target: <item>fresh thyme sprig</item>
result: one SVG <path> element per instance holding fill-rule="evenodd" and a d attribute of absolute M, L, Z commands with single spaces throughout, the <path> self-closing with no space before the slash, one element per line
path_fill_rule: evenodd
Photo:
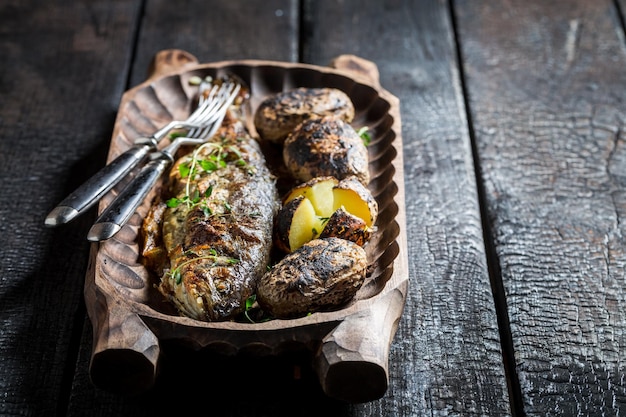
<path fill-rule="evenodd" d="M 254 294 L 247 299 L 246 298 L 244 309 L 244 315 L 247 320 L 251 323 L 255 323 L 255 321 L 250 317 L 249 312 L 253 306 L 256 301 L 256 294 Z"/>
<path fill-rule="evenodd" d="M 234 164 L 239 167 L 247 167 L 248 165 L 244 159 L 239 149 L 234 146 L 208 142 L 195 149 L 192 155 L 191 161 L 187 163 L 182 163 L 178 166 L 180 177 L 188 179 L 185 186 L 185 195 L 181 198 L 175 197 L 167 200 L 166 204 L 171 208 L 177 207 L 184 202 L 191 208 L 199 204 L 203 198 L 197 190 L 192 193 L 191 188 L 192 181 L 199 173 L 199 169 L 211 173 L 227 166 L 228 158 L 234 155 Z M 198 158 L 200 151 L 207 148 L 214 148 L 205 159 Z M 209 198 L 212 193 L 212 186 L 204 192 L 204 198 Z M 229 204 L 224 202 L 224 206 L 227 212 L 231 212 Z M 208 209 L 210 216 L 210 209 L 206 204 L 203 208 L 206 215 Z M 248 170 L 249 174 L 252 171 Z"/>
<path fill-rule="evenodd" d="M 369 132 L 369 128 L 366 126 L 362 126 L 357 132 L 357 133 L 362 140 L 364 145 L 367 147 L 371 143 L 371 139 L 372 139 L 371 135 Z"/>

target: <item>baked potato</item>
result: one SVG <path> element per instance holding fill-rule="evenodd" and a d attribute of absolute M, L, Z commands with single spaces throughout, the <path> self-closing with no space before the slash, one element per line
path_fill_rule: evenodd
<path fill-rule="evenodd" d="M 369 182 L 369 160 L 368 151 L 360 136 L 350 124 L 342 120 L 331 117 L 325 117 L 321 119 L 307 120 L 300 124 L 285 140 L 283 148 L 283 161 L 288 171 L 294 179 L 301 181 L 307 181 L 313 178 L 323 176 L 333 176 L 339 179 L 355 176 L 366 186 Z"/>
<path fill-rule="evenodd" d="M 330 310 L 342 306 L 352 299 L 365 280 L 367 268 L 366 254 L 363 248 L 353 242 L 333 237 L 324 239 L 316 239 L 306 243 L 296 251 L 287 255 L 262 277 L 258 285 L 256 299 L 263 310 L 275 318 L 293 318 L 319 311 Z"/>
<path fill-rule="evenodd" d="M 274 227 L 274 240 L 276 247 L 287 253 L 297 249 L 307 242 L 318 237 L 336 237 L 352 241 L 362 246 L 370 239 L 378 213 L 378 204 L 367 188 L 354 177 L 350 177 L 340 181 L 333 177 L 317 177 L 294 188 L 284 197 L 283 204 L 276 217 Z"/>
<path fill-rule="evenodd" d="M 355 112 L 353 104 L 348 96 L 340 90 L 331 88 L 308 88 L 303 87 L 276 94 L 265 99 L 259 106 L 255 112 L 254 119 L 255 128 L 263 140 L 276 143 L 283 143 L 286 137 L 303 121 L 326 116 L 332 116 L 350 123 L 353 119 Z"/>
<path fill-rule="evenodd" d="M 254 293 L 257 284 L 271 260 L 273 228 L 273 219 L 281 204 L 274 180 L 258 142 L 249 135 L 238 113 L 228 112 L 216 134 L 199 147 L 177 159 L 169 173 L 169 181 L 152 207 L 142 226 L 144 239 L 144 261 L 159 278 L 158 291 L 177 308 L 180 314 L 198 320 L 215 322 L 235 319 L 245 311 L 247 301 Z"/>

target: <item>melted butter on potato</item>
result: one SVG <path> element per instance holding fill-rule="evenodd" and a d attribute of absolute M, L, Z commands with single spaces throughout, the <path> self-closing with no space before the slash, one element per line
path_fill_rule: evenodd
<path fill-rule="evenodd" d="M 331 237 L 323 239 L 314 239 L 286 256 L 261 278 L 257 290 L 257 300 L 264 311 L 276 318 L 292 318 L 319 311 L 331 310 L 342 306 L 352 299 L 365 280 L 367 267 L 366 253 L 362 247 L 352 242 L 343 239 Z"/>

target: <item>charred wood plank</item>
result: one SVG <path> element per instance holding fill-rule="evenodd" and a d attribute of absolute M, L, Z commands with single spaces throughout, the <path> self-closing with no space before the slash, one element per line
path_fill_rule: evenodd
<path fill-rule="evenodd" d="M 516 370 L 519 377 L 523 408 L 527 415 L 622 414 L 626 409 L 625 371 L 622 358 L 626 352 L 626 305 L 624 223 L 626 208 L 626 147 L 624 141 L 626 62 L 623 27 L 614 1 L 521 1 L 480 3 L 461 1 L 455 3 L 471 118 L 475 135 L 478 161 L 491 234 L 508 307 Z"/>

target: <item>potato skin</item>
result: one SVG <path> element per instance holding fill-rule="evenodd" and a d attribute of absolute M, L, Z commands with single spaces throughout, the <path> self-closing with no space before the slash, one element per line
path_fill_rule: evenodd
<path fill-rule="evenodd" d="M 363 248 L 350 241 L 332 237 L 312 240 L 285 257 L 262 277 L 257 288 L 257 300 L 262 309 L 275 318 L 294 318 L 318 311 L 330 310 L 342 306 L 353 298 L 365 280 L 367 267 L 366 253 Z"/>
<path fill-rule="evenodd" d="M 309 120 L 302 123 L 288 136 L 284 143 L 283 150 L 283 160 L 288 171 L 295 179 L 304 182 L 316 177 L 327 176 L 332 176 L 340 180 L 355 175 L 363 185 L 369 184 L 369 158 L 367 149 L 359 135 L 350 124 L 344 121 L 330 117 L 319 119 Z"/>
<path fill-rule="evenodd" d="M 305 120 L 330 116 L 349 122 L 353 120 L 355 112 L 353 104 L 348 96 L 340 90 L 332 88 L 308 88 L 302 87 L 296 89 L 276 94 L 267 98 L 260 104 L 255 113 L 254 120 L 255 127 L 260 136 L 264 140 L 276 143 L 283 143 L 285 139 L 299 124 Z"/>
<path fill-rule="evenodd" d="M 289 236 L 291 227 L 291 223 L 296 210 L 304 199 L 304 196 L 299 196 L 280 208 L 274 220 L 273 237 L 273 243 L 277 248 L 286 253 L 290 252 L 291 250 L 289 242 Z"/>
<path fill-rule="evenodd" d="M 335 237 L 345 239 L 353 242 L 360 246 L 364 246 L 366 242 L 368 242 L 372 233 L 372 229 L 368 227 L 362 219 L 349 213 L 342 208 L 340 208 L 334 212 L 328 220 L 319 236 L 321 238 Z"/>
<path fill-rule="evenodd" d="M 292 231 L 292 223 L 296 211 L 304 201 L 305 197 L 303 196 L 298 196 L 282 206 L 276 215 L 274 221 L 273 236 L 273 240 L 275 247 L 286 253 L 293 251 L 290 244 L 290 235 Z M 314 230 L 311 230 L 310 240 L 314 237 Z"/>

